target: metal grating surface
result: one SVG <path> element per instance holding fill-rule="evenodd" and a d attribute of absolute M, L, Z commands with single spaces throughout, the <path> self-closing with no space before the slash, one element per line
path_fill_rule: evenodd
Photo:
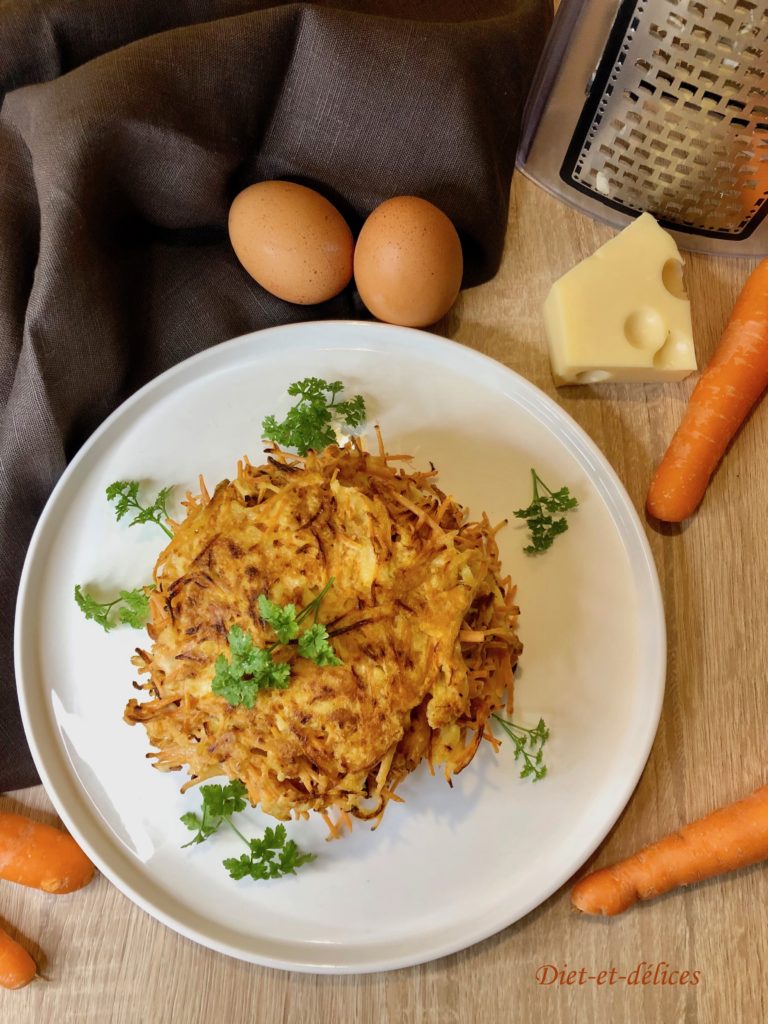
<path fill-rule="evenodd" d="M 768 83 L 768 0 L 643 0 L 625 5 L 593 80 L 591 98 L 578 125 L 561 176 L 613 206 L 630 211 L 648 210 L 666 222 L 697 233 L 745 237 L 768 210 Z"/>

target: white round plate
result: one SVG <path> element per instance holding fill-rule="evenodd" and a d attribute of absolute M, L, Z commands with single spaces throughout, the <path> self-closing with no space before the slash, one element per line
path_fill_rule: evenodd
<path fill-rule="evenodd" d="M 376 972 L 420 963 L 470 946 L 524 916 L 568 880 L 604 838 L 628 800 L 644 766 L 657 728 L 665 680 L 665 630 L 658 580 L 642 527 L 619 480 L 595 445 L 557 405 L 509 369 L 465 347 L 418 331 L 362 322 L 315 322 L 260 331 L 207 350 L 158 377 L 121 406 L 82 448 L 59 482 L 38 524 L 25 565 L 17 607 L 15 664 L 26 733 L 45 787 L 68 828 L 104 874 L 139 906 L 178 932 L 218 951 L 264 965 L 308 972 Z M 288 383 L 308 375 L 344 381 L 347 395 L 364 394 L 371 426 L 379 422 L 389 451 L 412 453 L 419 468 L 435 463 L 441 485 L 477 515 L 511 522 L 499 535 L 503 564 L 517 584 L 523 654 L 515 692 L 514 721 L 532 727 L 543 716 L 552 733 L 545 754 L 550 773 L 541 781 L 522 780 L 508 740 L 497 756 L 486 742 L 452 788 L 422 767 L 399 787 L 404 804 L 390 804 L 378 831 L 356 822 L 351 834 L 330 843 L 322 820 L 289 824 L 289 834 L 318 859 L 291 876 L 272 881 L 231 880 L 220 862 L 244 851 L 228 829 L 198 846 L 180 849 L 189 837 L 179 816 L 200 806 L 198 792 L 178 793 L 186 775 L 158 773 L 150 764 L 145 731 L 121 719 L 136 675 L 128 659 L 147 634 L 123 626 L 107 634 L 77 610 L 72 591 L 78 582 L 106 595 L 147 582 L 164 539 L 156 527 L 118 524 L 104 490 L 115 479 L 141 479 L 149 495 L 165 484 L 176 484 L 171 513 L 202 471 L 209 487 L 231 474 L 243 453 L 260 462 L 262 417 L 289 409 Z M 510 514 L 531 501 L 531 466 L 552 489 L 567 485 L 580 502 L 567 530 L 543 556 L 526 556 L 526 526 Z M 272 820 L 251 808 L 242 814 L 240 829 L 256 836 Z"/>

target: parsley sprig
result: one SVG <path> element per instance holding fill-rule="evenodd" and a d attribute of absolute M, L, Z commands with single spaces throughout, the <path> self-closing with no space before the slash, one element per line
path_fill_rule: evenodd
<path fill-rule="evenodd" d="M 233 625 L 228 632 L 230 659 L 219 653 L 215 663 L 215 673 L 211 687 L 213 692 L 221 696 L 232 705 L 243 705 L 248 708 L 252 708 L 258 693 L 264 689 L 284 689 L 288 686 L 291 672 L 290 664 L 275 662 L 271 652 L 272 648 L 266 649 L 256 646 L 252 637 L 238 625 Z"/>
<path fill-rule="evenodd" d="M 547 766 L 543 762 L 543 748 L 550 735 L 549 730 L 542 718 L 534 729 L 527 729 L 493 713 L 492 718 L 499 723 L 504 731 L 514 744 L 514 757 L 516 761 L 522 757 L 523 766 L 520 772 L 520 779 L 532 776 L 534 782 L 543 779 L 547 773 Z"/>
<path fill-rule="evenodd" d="M 233 625 L 228 632 L 230 659 L 221 653 L 216 660 L 212 690 L 233 705 L 241 704 L 248 708 L 252 708 L 259 691 L 266 689 L 285 689 L 289 684 L 292 669 L 290 663 L 274 661 L 272 653 L 278 646 L 288 644 L 296 639 L 299 656 L 309 659 L 319 666 L 334 666 L 342 664 L 332 647 L 326 627 L 317 622 L 320 604 L 334 582 L 332 576 L 317 596 L 298 612 L 294 604 L 280 605 L 271 601 L 264 595 L 259 595 L 258 602 L 260 616 L 275 634 L 277 640 L 265 648 L 257 646 L 252 636 L 237 625 Z M 314 616 L 313 624 L 300 635 L 300 627 L 310 615 Z"/>
<path fill-rule="evenodd" d="M 551 547 L 556 536 L 565 532 L 569 527 L 564 515 L 556 519 L 557 514 L 568 512 L 578 506 L 578 500 L 570 495 L 569 488 L 565 486 L 554 492 L 539 477 L 536 470 L 532 468 L 533 496 L 531 504 L 526 508 L 514 511 L 513 515 L 517 518 L 525 520 L 531 535 L 531 544 L 523 549 L 526 554 L 533 554 L 545 551 Z M 539 491 L 540 486 L 545 494 Z"/>
<path fill-rule="evenodd" d="M 352 399 L 336 402 L 337 397 L 345 389 L 341 381 L 330 382 L 314 377 L 307 377 L 288 386 L 288 395 L 299 396 L 299 401 L 291 408 L 282 422 L 278 422 L 274 415 L 265 416 L 262 425 L 263 436 L 287 448 L 293 448 L 303 457 L 311 450 L 319 452 L 336 442 L 336 435 L 332 425 L 334 415 L 341 421 L 347 430 L 352 431 L 362 424 L 366 415 L 365 403 L 362 396 L 356 395 Z"/>
<path fill-rule="evenodd" d="M 232 816 L 246 808 L 246 786 L 239 780 L 234 780 L 226 785 L 211 784 L 201 786 L 202 804 L 201 814 L 189 812 L 181 816 L 182 823 L 196 835 L 181 848 L 201 843 L 217 832 L 222 824 L 226 823 L 248 848 L 248 853 L 236 858 L 226 858 L 222 863 L 234 880 L 249 877 L 258 880 L 275 878 L 295 873 L 297 868 L 316 859 L 316 855 L 301 852 L 295 841 L 287 839 L 286 826 L 267 827 L 262 838 L 247 839 L 232 822 Z"/>
<path fill-rule="evenodd" d="M 229 820 L 233 814 L 243 811 L 248 806 L 245 798 L 247 790 L 242 781 L 237 779 L 224 786 L 217 784 L 201 785 L 200 790 L 202 797 L 202 812 L 200 816 L 191 811 L 181 816 L 181 820 L 188 828 L 196 833 L 188 843 L 184 844 L 182 848 L 201 843 L 214 834 L 225 820 Z"/>
<path fill-rule="evenodd" d="M 76 603 L 87 619 L 94 621 L 107 632 L 116 627 L 120 622 L 135 628 L 142 628 L 149 617 L 149 597 L 146 591 L 154 588 L 153 584 L 146 588 L 137 588 L 129 591 L 121 590 L 118 597 L 111 601 L 99 602 L 78 584 L 74 587 L 74 596 Z M 117 608 L 117 621 L 111 614 L 113 608 Z"/>
<path fill-rule="evenodd" d="M 121 590 L 116 598 L 111 601 L 99 602 L 78 584 L 74 589 L 74 597 L 78 606 L 88 620 L 93 620 L 107 632 L 121 623 L 137 628 L 143 628 L 149 617 L 149 600 L 148 591 L 154 589 L 154 585 L 127 590 Z M 162 520 L 168 518 L 166 504 L 172 487 L 162 488 L 151 505 L 143 506 L 139 500 L 140 485 L 138 481 L 116 481 L 106 488 L 107 499 L 115 504 L 115 518 L 119 521 L 133 510 L 137 510 L 129 526 L 150 522 L 158 526 L 172 539 L 173 534 Z M 114 608 L 118 609 L 116 617 L 111 613 Z"/>
<path fill-rule="evenodd" d="M 281 606 L 267 599 L 265 595 L 259 595 L 258 604 L 261 617 L 276 635 L 278 643 L 285 644 L 298 637 L 297 644 L 299 655 L 312 661 L 321 666 L 333 666 L 342 664 L 341 660 L 337 657 L 330 642 L 326 627 L 317 621 L 321 603 L 333 584 L 332 576 L 316 597 L 297 613 L 295 605 L 291 604 Z M 300 626 L 312 614 L 314 623 L 303 633 L 299 635 Z M 277 643 L 268 648 L 272 650 Z"/>
<path fill-rule="evenodd" d="M 249 848 L 249 853 L 236 858 L 227 858 L 223 862 L 231 877 L 235 879 L 250 877 L 255 880 L 269 879 L 297 873 L 295 869 L 316 859 L 316 855 L 302 852 L 294 840 L 288 840 L 285 826 L 280 824 L 273 828 L 269 826 L 265 829 L 263 838 L 247 840 L 238 832 Z"/>
<path fill-rule="evenodd" d="M 300 636 L 297 643 L 299 655 L 322 667 L 342 665 L 342 661 L 337 657 L 329 639 L 329 635 L 325 626 L 319 623 L 315 623 Z"/>
<path fill-rule="evenodd" d="M 106 487 L 106 494 L 108 501 L 115 503 L 115 513 L 118 521 L 135 509 L 136 513 L 129 524 L 131 526 L 150 522 L 160 527 L 168 537 L 173 538 L 173 534 L 164 521 L 168 519 L 166 504 L 172 488 L 167 486 L 160 490 L 152 503 L 145 507 L 139 500 L 140 483 L 136 481 L 117 481 Z"/>

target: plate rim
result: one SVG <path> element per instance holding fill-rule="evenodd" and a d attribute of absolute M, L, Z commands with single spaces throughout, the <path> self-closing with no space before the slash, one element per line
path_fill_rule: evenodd
<path fill-rule="evenodd" d="M 156 920 L 199 945 L 241 960 L 269 968 L 313 974 L 364 974 L 396 970 L 430 962 L 474 946 L 521 920 L 556 893 L 597 850 L 623 813 L 645 769 L 657 732 L 665 693 L 667 666 L 667 634 L 661 586 L 651 548 L 637 512 L 621 479 L 596 443 L 564 408 L 526 377 L 500 361 L 455 340 L 420 330 L 364 320 L 311 320 L 279 325 L 247 332 L 198 352 L 161 372 L 124 400 L 90 435 L 64 469 L 43 508 L 28 547 L 18 587 L 14 623 L 14 661 L 16 689 L 27 742 L 44 788 L 63 823 L 102 873 L 119 891 Z M 624 551 L 628 551 L 627 528 L 638 545 L 644 581 L 653 601 L 644 608 L 656 640 L 657 659 L 645 672 L 652 698 L 643 742 L 639 744 L 637 762 L 617 794 L 605 821 L 586 851 L 564 859 L 564 868 L 535 897 L 509 915 L 502 915 L 456 941 L 433 945 L 415 956 L 409 953 L 358 963 L 289 960 L 257 954 L 211 937 L 175 917 L 145 897 L 93 848 L 48 769 L 47 760 L 33 728 L 33 713 L 27 698 L 23 647 L 31 588 L 36 566 L 36 552 L 44 540 L 59 497 L 73 473 L 113 425 L 172 379 L 200 363 L 204 369 L 196 377 L 205 378 L 207 361 L 213 373 L 219 354 L 260 343 L 266 335 L 329 329 L 415 336 L 414 351 L 424 355 L 447 349 L 460 359 L 483 365 L 509 378 L 552 422 L 567 426 L 570 436 L 567 450 L 597 463 L 620 503 L 609 508 Z M 109 842 L 108 830 L 99 823 L 97 808 L 87 806 L 88 792 L 72 771 L 68 781 L 82 801 L 81 809 L 90 814 L 96 827 Z M 336 346 L 320 342 L 318 350 L 332 350 Z M 616 513 L 621 511 L 624 529 L 620 531 Z M 632 573 L 634 583 L 641 579 L 636 568 Z M 338 348 L 348 347 L 340 337 Z"/>

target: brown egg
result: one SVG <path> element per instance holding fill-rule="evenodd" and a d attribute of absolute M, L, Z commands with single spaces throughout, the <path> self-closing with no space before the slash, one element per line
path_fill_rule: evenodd
<path fill-rule="evenodd" d="M 457 232 L 449 218 L 438 208 L 424 199 L 413 196 L 404 196 L 387 200 L 376 208 L 365 221 L 357 241 L 354 256 L 354 272 L 355 282 L 363 302 L 372 314 L 381 320 L 402 326 L 421 327 L 435 323 L 451 308 L 459 292 L 463 269 L 462 249 Z"/>
<path fill-rule="evenodd" d="M 338 294 L 351 281 L 354 242 L 350 229 L 339 211 L 326 199 L 312 189 L 287 181 L 265 181 L 250 186 L 236 196 L 229 211 L 229 236 L 236 255 L 247 272 L 265 289 L 279 298 L 298 304 L 320 303 Z"/>

